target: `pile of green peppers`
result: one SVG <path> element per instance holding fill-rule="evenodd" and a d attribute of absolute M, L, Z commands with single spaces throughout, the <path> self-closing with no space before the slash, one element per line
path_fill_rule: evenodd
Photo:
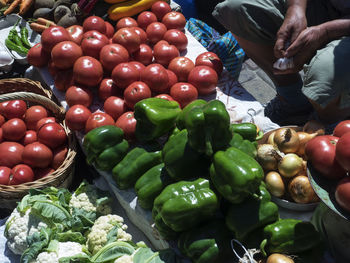
<path fill-rule="evenodd" d="M 182 253 L 196 263 L 223 262 L 223 258 L 233 258 L 230 242 L 233 238 L 248 244 L 253 235 L 258 240 L 253 247 L 261 247 L 262 254 L 277 253 L 294 254 L 308 250 L 320 243 L 319 235 L 311 223 L 279 218 L 278 207 L 272 201 L 263 181 L 264 171 L 256 160 L 257 139 L 261 138 L 262 134 L 253 123 L 230 124 L 230 118 L 224 104 L 217 100 L 208 101 L 198 100 L 194 101 L 181 110 L 177 102 L 156 98 L 149 98 L 135 104 L 136 138 L 145 145 L 156 140 L 167 140 L 161 149 L 147 149 L 141 146 L 128 149 L 122 134 L 116 127 L 106 126 L 94 129 L 85 136 L 84 145 L 89 163 L 93 163 L 100 169 L 112 171 L 112 177 L 120 189 L 134 189 L 138 197 L 138 202 L 141 207 L 151 211 L 157 231 L 167 240 L 178 239 L 178 247 Z"/>

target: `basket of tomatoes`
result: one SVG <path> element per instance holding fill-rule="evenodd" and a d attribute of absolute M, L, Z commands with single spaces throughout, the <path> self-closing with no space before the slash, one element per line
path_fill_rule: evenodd
<path fill-rule="evenodd" d="M 0 200 L 0 208 L 13 208 L 18 200 L 28 193 L 30 189 L 38 188 L 38 189 L 50 186 L 61 187 L 68 187 L 72 181 L 74 170 L 74 162 L 76 154 L 76 141 L 72 133 L 66 125 L 64 120 L 65 114 L 64 109 L 55 103 L 51 92 L 43 88 L 40 83 L 28 79 L 20 78 L 15 79 L 6 79 L 0 80 Z"/>

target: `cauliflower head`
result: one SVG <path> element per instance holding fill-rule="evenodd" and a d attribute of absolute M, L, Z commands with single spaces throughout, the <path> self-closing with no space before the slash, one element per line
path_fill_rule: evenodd
<path fill-rule="evenodd" d="M 81 244 L 74 242 L 56 242 L 57 244 L 55 251 L 46 251 L 42 252 L 37 256 L 36 260 L 31 262 L 32 263 L 59 263 L 59 259 L 66 257 L 71 257 L 80 254 L 85 254 L 83 250 L 83 246 Z"/>
<path fill-rule="evenodd" d="M 124 255 L 120 257 L 113 262 L 115 263 L 133 263 L 133 255 Z"/>
<path fill-rule="evenodd" d="M 91 230 L 87 237 L 87 246 L 89 251 L 93 254 L 97 253 L 103 246 L 107 244 L 108 241 L 132 241 L 132 236 L 125 232 L 128 226 L 122 223 L 124 222 L 123 218 L 117 215 L 113 215 L 109 214 L 109 215 L 99 217 L 95 222 L 91 229 Z"/>
<path fill-rule="evenodd" d="M 43 222 L 37 217 L 31 213 L 31 209 L 27 209 L 25 213 L 22 214 L 15 208 L 6 222 L 5 236 L 7 239 L 7 244 L 9 248 L 14 254 L 21 255 L 28 247 L 27 243 L 26 238 L 36 232 L 40 232 L 41 229 L 47 227 L 47 224 Z"/>
<path fill-rule="evenodd" d="M 92 185 L 83 182 L 79 187 L 73 194 L 70 200 L 69 205 L 71 214 L 74 208 L 76 209 L 83 210 L 89 212 L 95 212 L 101 215 L 106 215 L 111 213 L 112 209 L 110 204 L 112 199 L 110 197 L 106 197 L 104 192 L 103 196 L 98 189 Z"/>

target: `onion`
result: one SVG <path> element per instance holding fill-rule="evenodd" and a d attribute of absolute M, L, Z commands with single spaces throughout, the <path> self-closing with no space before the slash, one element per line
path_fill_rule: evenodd
<path fill-rule="evenodd" d="M 293 153 L 288 153 L 290 154 L 285 155 L 278 164 L 278 170 L 281 175 L 285 177 L 290 178 L 294 176 L 300 172 L 303 168 L 303 160 L 297 155 Z"/>
<path fill-rule="evenodd" d="M 269 144 L 262 144 L 258 146 L 257 153 L 257 160 L 264 170 L 268 171 L 275 170 L 276 170 L 278 166 L 278 162 L 281 158 L 281 157 L 277 150 L 273 145 Z"/>
<path fill-rule="evenodd" d="M 272 171 L 268 173 L 267 173 L 265 177 L 265 182 L 267 190 L 274 196 L 278 197 L 282 197 L 283 196 L 285 192 L 285 188 L 283 180 L 279 173 L 275 172 L 276 171 Z"/>
<path fill-rule="evenodd" d="M 288 186 L 288 190 L 290 195 L 295 202 L 298 203 L 302 203 L 304 204 L 318 201 L 318 198 L 312 187 L 308 178 L 308 177 L 304 176 L 300 175 L 302 176 L 297 176 L 291 180 Z"/>
<path fill-rule="evenodd" d="M 323 124 L 315 120 L 310 120 L 304 125 L 303 130 L 304 132 L 309 133 L 317 133 L 317 135 L 325 135 L 325 128 Z"/>
<path fill-rule="evenodd" d="M 294 263 L 294 260 L 289 257 L 282 254 L 273 253 L 275 254 L 271 254 L 267 259 L 266 263 Z"/>
<path fill-rule="evenodd" d="M 297 133 L 299 140 L 299 147 L 296 153 L 297 154 L 300 156 L 304 156 L 305 154 L 305 149 L 306 143 L 318 135 L 316 132 L 314 133 L 299 132 L 297 132 Z"/>
<path fill-rule="evenodd" d="M 275 136 L 276 131 L 273 131 L 269 136 L 267 142 L 268 144 L 275 145 L 274 138 L 274 134 Z"/>
<path fill-rule="evenodd" d="M 274 141 L 279 150 L 285 153 L 294 153 L 298 150 L 299 146 L 299 138 L 295 130 L 294 130 L 290 128 L 280 128 L 282 129 L 277 130 L 274 136 Z"/>

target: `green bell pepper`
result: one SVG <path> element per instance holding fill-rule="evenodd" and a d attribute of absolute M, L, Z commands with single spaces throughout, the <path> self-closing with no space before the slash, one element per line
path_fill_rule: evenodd
<path fill-rule="evenodd" d="M 320 235 L 314 227 L 310 222 L 304 222 L 300 220 L 292 219 L 282 219 L 272 224 L 268 225 L 264 227 L 264 239 L 261 243 L 260 248 L 264 256 L 270 253 L 280 253 L 293 254 L 309 250 L 316 246 L 320 244 Z"/>
<path fill-rule="evenodd" d="M 138 197 L 138 201 L 140 206 L 145 209 L 152 209 L 154 200 L 161 192 L 164 188 L 172 182 L 172 180 L 169 176 L 164 167 L 164 162 L 153 167 L 144 173 L 137 181 L 134 188 L 136 193 Z"/>
<path fill-rule="evenodd" d="M 234 237 L 232 233 L 225 225 L 225 222 L 222 220 L 215 220 L 195 228 L 189 230 L 182 233 L 181 234 L 178 240 L 178 246 L 181 253 L 191 259 L 195 263 L 215 263 L 230 262 L 233 256 L 233 253 L 230 246 L 230 240 Z"/>
<path fill-rule="evenodd" d="M 207 103 L 206 101 L 201 99 L 196 99 L 198 100 L 195 100 L 190 103 L 183 108 L 181 113 L 180 113 L 176 122 L 176 125 L 179 130 L 185 129 L 185 118 L 188 113 L 193 107 L 206 104 Z"/>
<path fill-rule="evenodd" d="M 255 141 L 261 139 L 263 135 L 263 133 L 262 131 L 258 131 L 258 129 L 256 125 L 252 123 L 241 123 L 237 124 L 232 124 L 230 125 L 230 129 L 232 133 L 237 133 L 241 135 L 244 139 L 251 141 Z"/>
<path fill-rule="evenodd" d="M 170 101 L 159 98 L 150 98 L 139 101 L 135 104 L 134 109 L 134 116 L 137 121 L 135 133 L 136 137 L 139 141 L 149 141 L 158 138 L 172 130 L 175 126 L 176 120 L 181 111 L 179 104 L 175 101 Z"/>
<path fill-rule="evenodd" d="M 128 151 L 129 147 L 129 146 L 128 142 L 124 139 L 119 143 L 111 147 L 106 149 L 100 154 L 98 156 L 95 161 L 96 165 L 97 168 L 104 171 L 111 171 L 113 167 L 119 163 L 124 157 Z"/>
<path fill-rule="evenodd" d="M 127 153 L 126 156 L 112 169 L 113 178 L 120 189 L 127 189 L 133 187 L 136 181 L 148 170 L 154 166 L 162 162 L 161 157 L 161 151 L 149 152 L 142 148 L 136 147 Z"/>
<path fill-rule="evenodd" d="M 210 162 L 206 156 L 197 152 L 189 145 L 188 140 L 188 134 L 186 129 L 184 129 L 176 135 L 175 135 L 168 140 L 164 146 L 162 153 L 163 161 L 165 165 L 165 168 L 173 179 L 178 181 L 180 180 L 193 178 L 204 177 L 209 174 L 209 168 Z"/>
<path fill-rule="evenodd" d="M 201 153 L 211 156 L 216 151 L 225 149 L 228 145 L 232 137 L 232 135 L 229 129 L 230 121 L 230 117 L 225 107 L 224 103 L 218 100 L 213 100 L 205 104 L 193 107 L 187 114 L 185 118 L 185 127 L 188 131 L 188 141 L 191 147 Z"/>
<path fill-rule="evenodd" d="M 87 157 L 87 163 L 92 164 L 100 153 L 106 149 L 122 142 L 124 135 L 123 130 L 113 125 L 107 125 L 105 126 L 98 127 L 88 132 L 84 137 L 83 144 L 83 148 L 86 153 Z"/>
<path fill-rule="evenodd" d="M 248 197 L 241 203 L 237 204 L 233 204 L 229 207 L 228 212 L 226 216 L 226 224 L 229 229 L 234 232 L 236 237 L 239 241 L 243 241 L 246 236 L 250 233 L 259 228 L 276 221 L 279 219 L 278 208 L 276 204 L 270 201 L 271 197 L 263 183 L 259 187 L 258 194 L 253 195 Z"/>
<path fill-rule="evenodd" d="M 232 203 L 240 203 L 249 195 L 254 194 L 257 190 L 264 176 L 263 170 L 257 161 L 242 151 L 234 147 L 230 147 L 225 151 L 219 151 L 214 154 L 213 162 L 210 168 L 210 176 L 215 187 L 223 197 Z"/>
<path fill-rule="evenodd" d="M 229 143 L 230 146 L 235 147 L 239 149 L 247 154 L 252 157 L 255 158 L 257 154 L 257 148 L 255 144 L 248 140 L 244 140 L 242 136 L 240 134 L 236 133 L 234 133 L 230 142 Z"/>
<path fill-rule="evenodd" d="M 152 212 L 153 219 L 158 230 L 163 237 L 169 239 L 173 238 L 176 234 L 176 233 L 190 229 L 202 222 L 213 217 L 219 206 L 219 202 L 215 193 L 210 188 L 208 180 L 201 178 L 194 181 L 181 181 L 167 186 L 155 200 Z"/>

